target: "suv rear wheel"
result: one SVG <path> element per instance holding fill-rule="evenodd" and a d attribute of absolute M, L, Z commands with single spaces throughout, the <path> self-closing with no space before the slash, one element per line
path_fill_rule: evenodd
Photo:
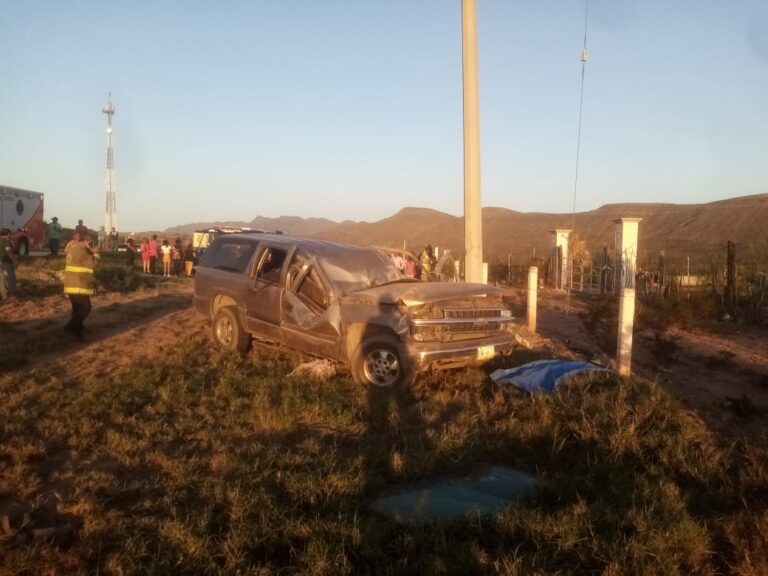
<path fill-rule="evenodd" d="M 353 378 L 360 383 L 385 387 L 397 385 L 408 381 L 408 368 L 403 359 L 398 341 L 392 336 L 383 335 L 373 337 L 362 343 L 355 356 L 352 367 Z"/>
<path fill-rule="evenodd" d="M 218 308 L 214 315 L 212 328 L 213 338 L 217 345 L 225 349 L 239 352 L 241 354 L 245 354 L 248 350 L 251 343 L 251 336 L 243 330 L 237 317 L 236 308 L 229 306 Z"/>

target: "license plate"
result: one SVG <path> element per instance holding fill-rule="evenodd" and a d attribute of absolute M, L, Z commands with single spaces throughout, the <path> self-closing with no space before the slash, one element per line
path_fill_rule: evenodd
<path fill-rule="evenodd" d="M 482 346 L 477 349 L 477 359 L 484 359 L 493 358 L 495 354 L 495 349 L 494 345 L 485 345 L 487 346 Z"/>

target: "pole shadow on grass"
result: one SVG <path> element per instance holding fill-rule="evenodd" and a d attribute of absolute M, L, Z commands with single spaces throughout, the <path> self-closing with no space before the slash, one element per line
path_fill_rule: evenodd
<path fill-rule="evenodd" d="M 399 346 L 400 353 L 399 370 L 406 375 L 402 382 L 391 386 L 367 385 L 367 409 L 363 450 L 364 454 L 364 493 L 368 497 L 398 476 L 401 480 L 417 478 L 430 470 L 430 455 L 432 451 L 418 402 L 413 393 L 413 368 L 406 357 L 404 348 L 395 335 L 382 333 L 382 328 L 391 322 L 392 314 L 386 305 L 381 302 L 378 314 L 365 325 L 360 339 L 361 347 L 372 341 L 386 342 L 389 336 L 393 345 Z"/>

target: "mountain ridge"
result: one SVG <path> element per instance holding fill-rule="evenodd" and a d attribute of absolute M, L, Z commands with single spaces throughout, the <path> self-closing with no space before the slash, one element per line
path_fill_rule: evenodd
<path fill-rule="evenodd" d="M 575 237 L 584 242 L 590 252 L 595 253 L 605 245 L 612 246 L 615 228 L 614 220 L 623 217 L 641 217 L 638 254 L 648 257 L 662 250 L 693 252 L 704 248 L 712 249 L 729 241 L 768 244 L 768 192 L 697 204 L 653 203 L 618 203 L 606 204 L 590 211 L 571 213 L 520 212 L 501 207 L 483 207 L 483 237 L 485 258 L 490 261 L 509 258 L 522 259 L 534 254 L 545 255 L 552 245 L 552 229 L 573 228 Z M 234 225 L 270 230 L 280 230 L 284 233 L 357 244 L 407 248 L 418 252 L 427 243 L 462 254 L 464 233 L 463 216 L 455 216 L 432 209 L 408 206 L 376 222 L 352 221 L 335 222 L 329 219 L 288 216 L 273 218 L 258 216 L 248 223 L 239 222 Z M 209 227 L 204 222 L 169 228 L 165 234 L 188 233 L 195 229 Z"/>

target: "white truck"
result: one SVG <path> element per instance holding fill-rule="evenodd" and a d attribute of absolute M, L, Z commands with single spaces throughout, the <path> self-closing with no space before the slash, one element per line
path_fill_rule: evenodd
<path fill-rule="evenodd" d="M 23 257 L 28 254 L 30 249 L 42 249 L 45 235 L 44 208 L 44 194 L 36 192 L 0 185 L 0 228 L 8 228 L 11 233 L 10 237 L 19 255 Z"/>

